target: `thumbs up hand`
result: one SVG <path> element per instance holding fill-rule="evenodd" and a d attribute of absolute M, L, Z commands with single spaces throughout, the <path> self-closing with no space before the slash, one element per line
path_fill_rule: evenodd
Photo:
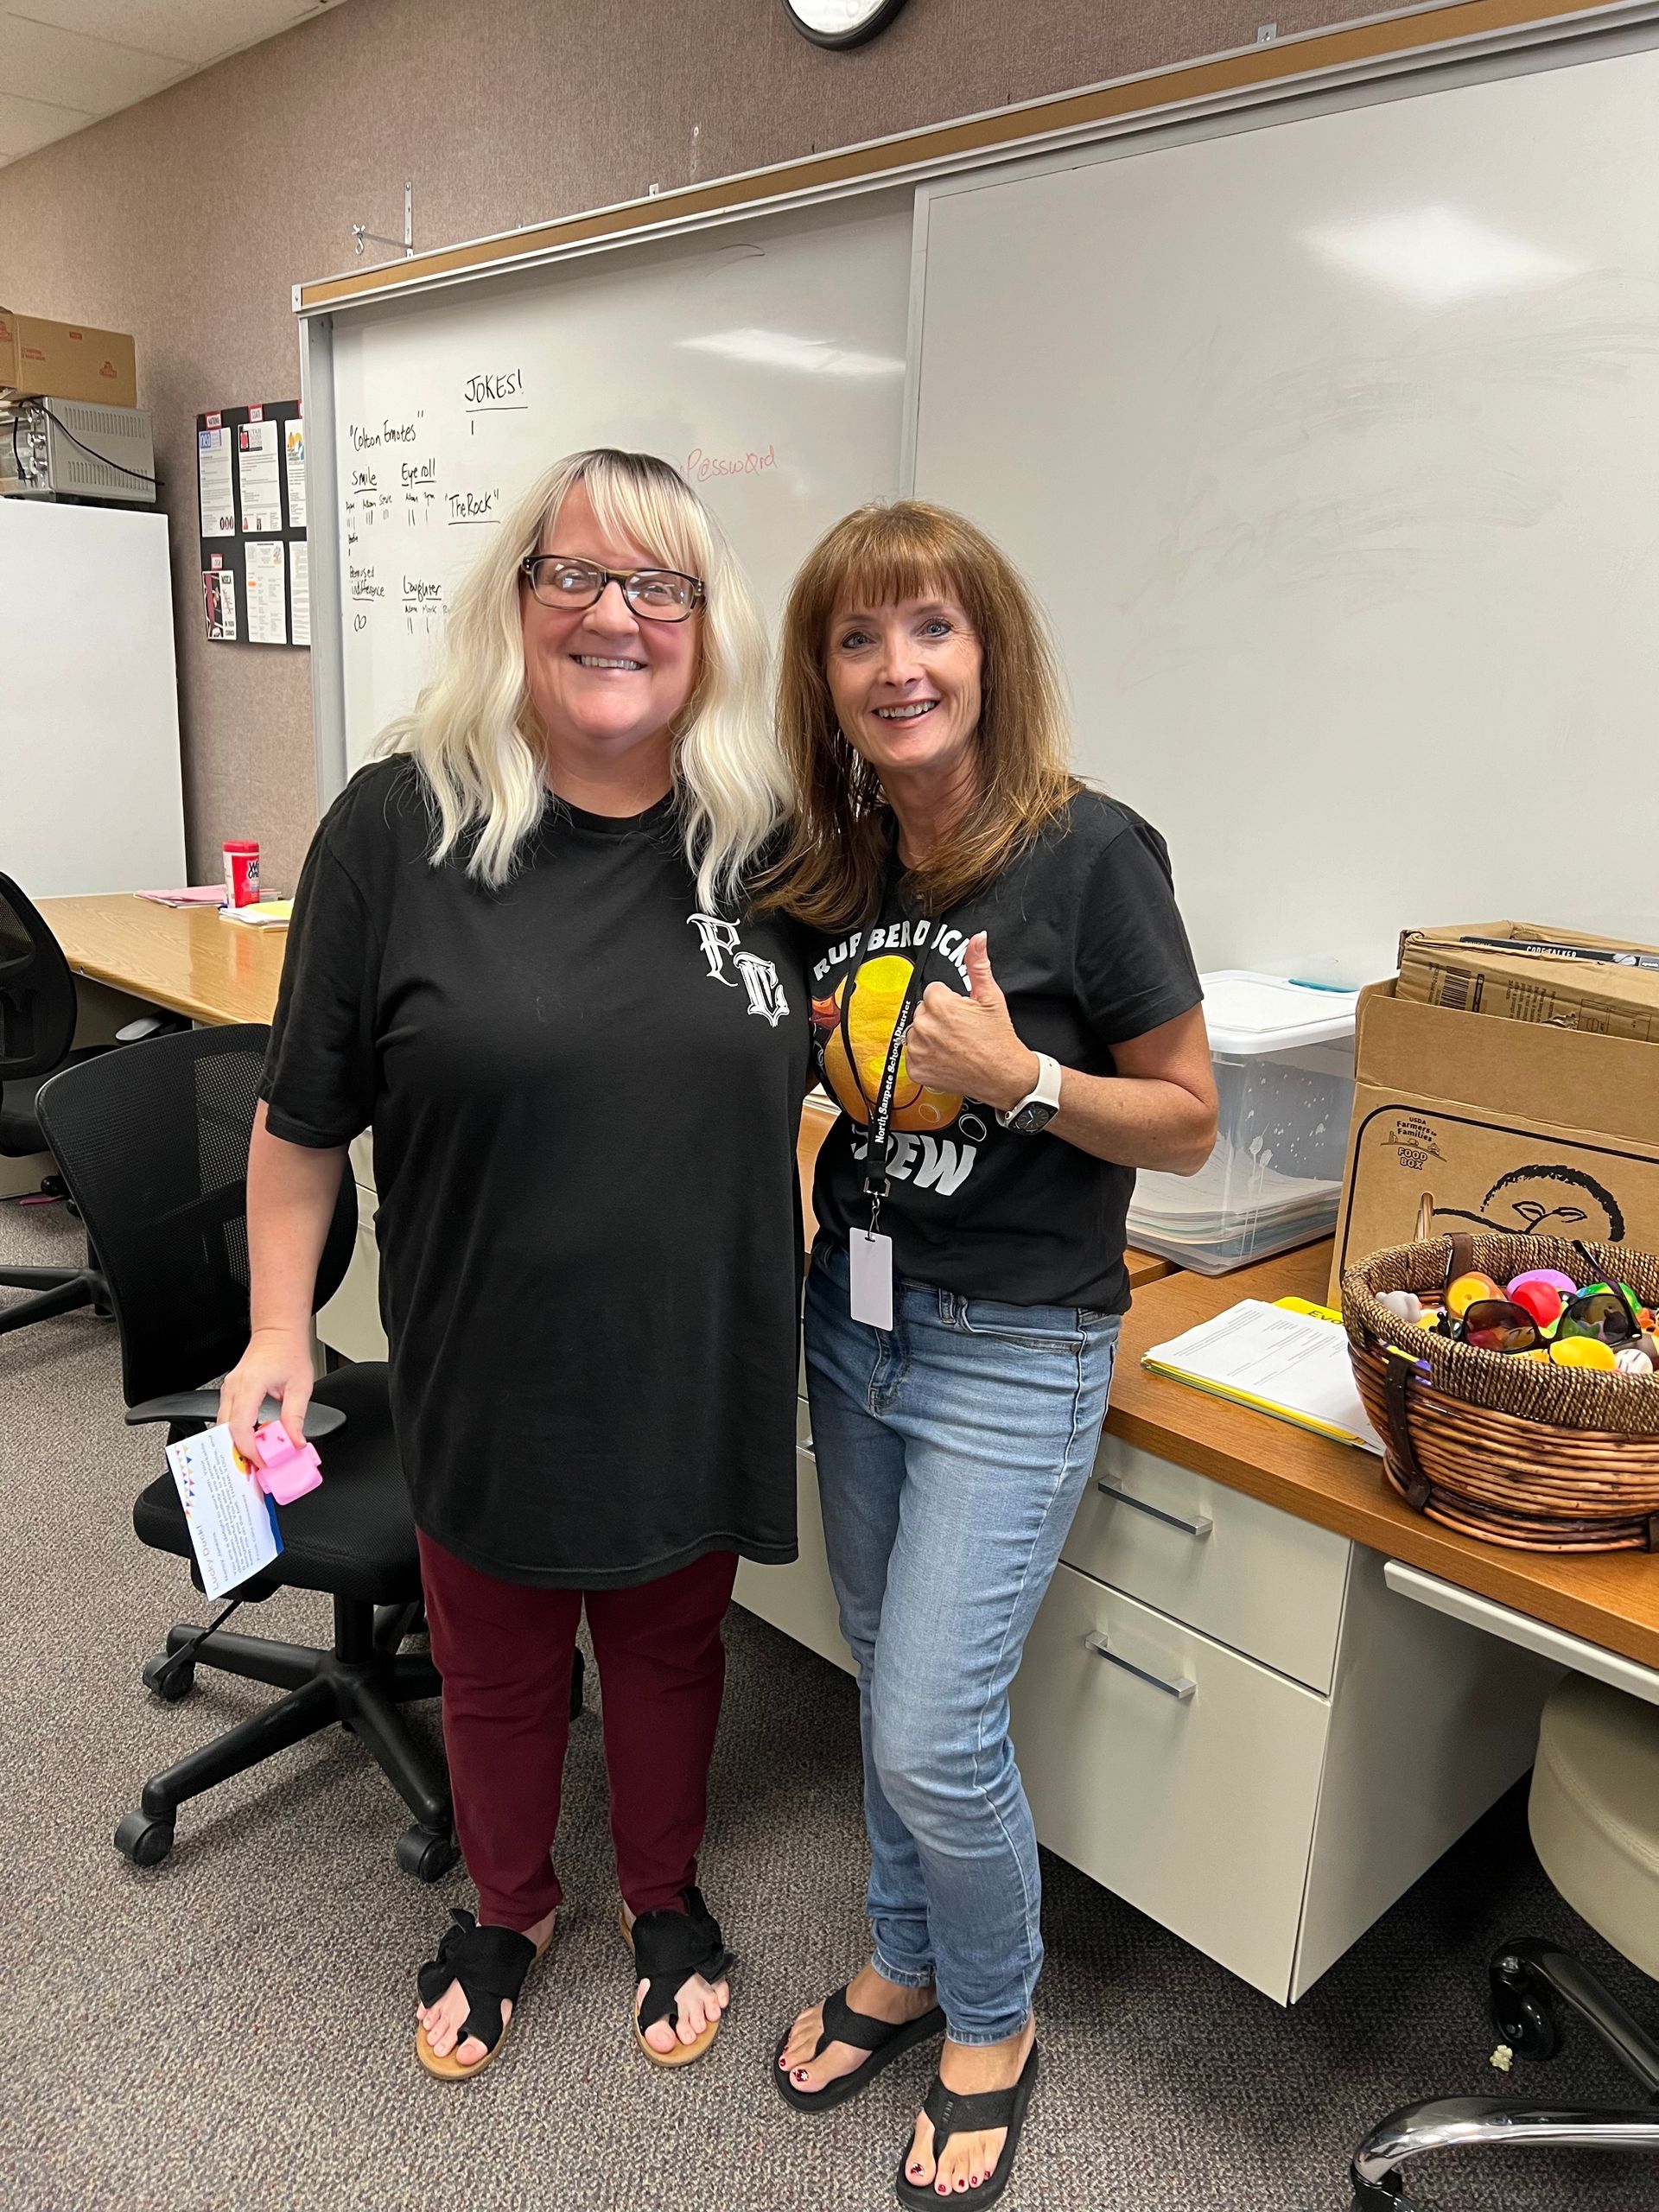
<path fill-rule="evenodd" d="M 928 984 L 916 1009 L 904 1052 L 908 1074 L 932 1089 L 959 1092 L 997 1110 L 1007 1111 L 1029 1093 L 1039 1074 L 1038 1055 L 1021 1042 L 1013 1025 L 1005 997 L 994 976 L 985 934 L 980 931 L 966 946 L 964 963 L 970 988 L 967 996 L 939 981 Z"/>

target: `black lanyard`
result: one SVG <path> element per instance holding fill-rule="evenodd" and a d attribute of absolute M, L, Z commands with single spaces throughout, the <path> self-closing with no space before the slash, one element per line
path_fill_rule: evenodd
<path fill-rule="evenodd" d="M 880 1206 L 890 1189 L 887 1172 L 893 1148 L 891 1128 L 893 1104 L 904 1049 L 912 1020 L 925 987 L 925 967 L 931 948 L 912 944 L 912 970 L 896 1016 L 880 1081 L 870 1107 L 867 1131 L 867 1154 L 863 1188 L 872 1203 L 869 1234 L 874 1236 Z M 864 932 L 843 995 L 840 1028 L 849 1068 L 856 1071 L 850 1031 L 850 1016 L 857 976 L 868 952 L 868 939 L 887 914 L 893 881 L 892 871 L 885 879 L 875 916 Z"/>

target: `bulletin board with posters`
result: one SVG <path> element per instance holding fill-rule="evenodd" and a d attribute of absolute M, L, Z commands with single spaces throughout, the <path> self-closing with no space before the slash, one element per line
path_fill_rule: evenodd
<path fill-rule="evenodd" d="M 200 562 L 206 636 L 212 642 L 238 645 L 310 645 L 303 428 L 298 400 L 213 410 L 197 416 Z"/>

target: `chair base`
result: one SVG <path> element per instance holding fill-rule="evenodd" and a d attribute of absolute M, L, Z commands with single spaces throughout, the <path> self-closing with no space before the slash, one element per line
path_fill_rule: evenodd
<path fill-rule="evenodd" d="M 429 1657 L 398 1648 L 421 1617 L 419 1604 L 378 1607 L 336 1597 L 334 1648 L 327 1649 L 182 1625 L 169 1630 L 165 1650 L 144 1668 L 145 1684 L 170 1702 L 189 1693 L 197 1665 L 208 1665 L 286 1690 L 283 1699 L 154 1777 L 143 1789 L 139 1810 L 126 1816 L 115 1832 L 115 1846 L 137 1866 L 156 1866 L 171 1853 L 178 1808 L 219 1783 L 338 1723 L 368 1750 L 414 1816 L 414 1824 L 398 1843 L 397 1861 L 423 1880 L 435 1880 L 456 1862 L 447 1777 L 434 1775 L 397 1708 L 441 1695 L 441 1679 Z"/>
<path fill-rule="evenodd" d="M 1659 2152 L 1659 2045 L 1580 1962 L 1558 1947 L 1538 1939 L 1520 1939 L 1501 1946 L 1491 1961 L 1491 2009 L 1496 2028 L 1514 2056 L 1546 2060 L 1559 2048 L 1558 2005 L 1585 2021 L 1636 2082 L 1648 2101 L 1641 2107 L 1553 2107 L 1516 2100 L 1459 2097 L 1421 2101 L 1399 2108 L 1377 2126 L 1359 2146 L 1351 2169 L 1354 2212 L 1414 2212 L 1401 2174 L 1406 2163 L 1434 2151 L 1477 2145 L 1580 2147 Z"/>
<path fill-rule="evenodd" d="M 34 1267 L 0 1267 L 0 1287 L 29 1290 L 35 1294 L 0 1310 L 0 1336 L 82 1306 L 91 1306 L 101 1318 L 109 1318 L 112 1313 L 104 1277 L 93 1268 L 74 1270 Z"/>

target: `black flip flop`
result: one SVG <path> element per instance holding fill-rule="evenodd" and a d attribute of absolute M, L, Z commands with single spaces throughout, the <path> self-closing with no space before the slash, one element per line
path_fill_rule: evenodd
<path fill-rule="evenodd" d="M 791 2037 L 787 2033 L 778 2044 L 771 2070 L 774 2086 L 789 2106 L 804 2112 L 825 2111 L 849 2101 L 907 2050 L 944 2028 L 944 2015 L 938 2005 L 909 2023 L 888 2023 L 856 2012 L 848 2005 L 846 1986 L 823 2000 L 823 2029 L 812 2056 L 816 2058 L 832 2042 L 842 2043 L 872 2054 L 863 2064 L 814 2092 L 797 2088 L 779 2063 Z"/>
<path fill-rule="evenodd" d="M 995 2169 L 978 2187 L 950 2191 L 943 2200 L 932 2181 L 924 2184 L 909 2180 L 906 2171 L 909 2149 L 902 2155 L 894 2185 L 899 2202 L 908 2207 L 937 2209 L 944 2202 L 966 2212 L 991 2204 L 1002 2195 L 1011 2179 L 1020 2133 L 1038 2072 L 1038 2048 L 1034 2042 L 1017 2082 L 1010 2089 L 970 2094 L 952 2093 L 937 2075 L 921 2107 L 932 2123 L 935 2166 L 950 2136 L 1007 2128 L 1007 2138 Z"/>

